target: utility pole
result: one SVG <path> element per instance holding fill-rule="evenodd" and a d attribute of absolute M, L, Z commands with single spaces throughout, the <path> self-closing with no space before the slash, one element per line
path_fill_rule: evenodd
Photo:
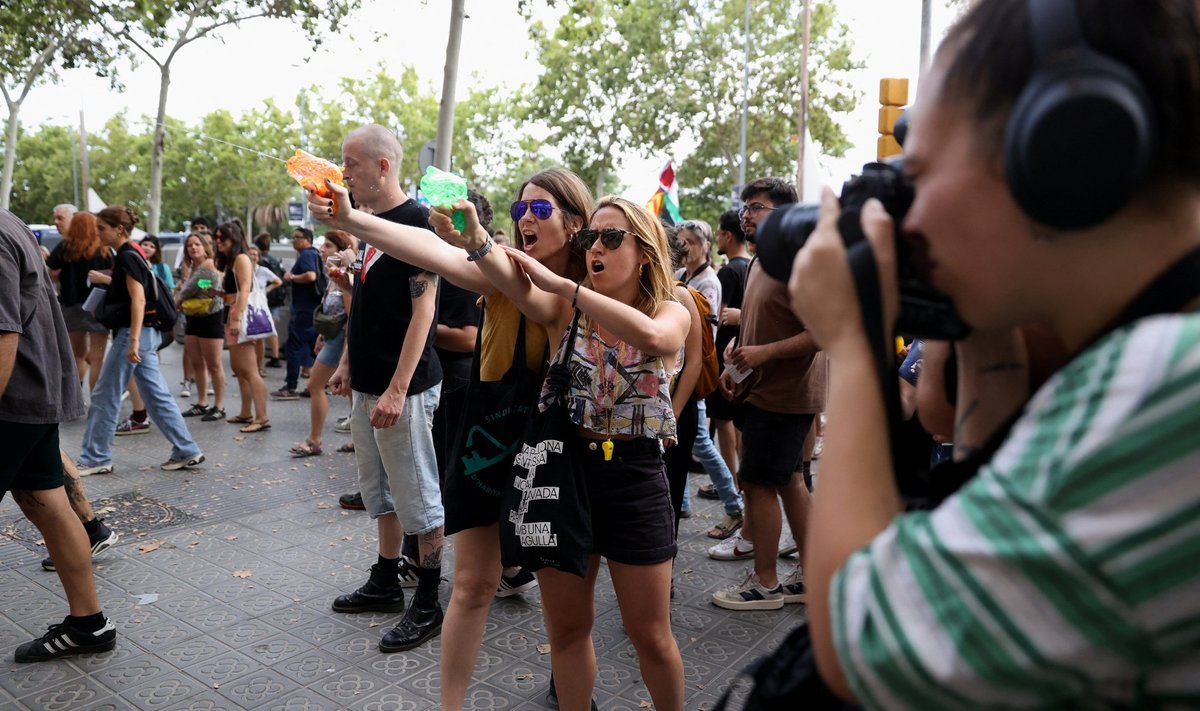
<path fill-rule="evenodd" d="M 80 191 L 82 195 L 83 205 L 77 203 L 77 207 L 81 210 L 90 211 L 90 164 L 87 133 L 84 120 L 84 112 L 81 108 L 80 115 L 79 135 L 80 139 L 81 187 Z"/>
<path fill-rule="evenodd" d="M 77 142 L 77 136 L 73 132 L 70 136 L 71 140 L 71 162 L 72 182 L 74 197 L 73 204 L 79 209 L 86 210 L 86 206 L 81 206 L 80 201 L 80 190 L 78 173 Z"/>
<path fill-rule="evenodd" d="M 809 78 L 808 61 L 810 49 L 811 15 L 811 9 L 810 0 L 802 0 L 802 8 L 803 42 L 801 58 L 801 94 L 799 104 L 797 127 L 798 136 L 796 187 L 799 200 L 804 201 L 804 179 L 807 126 L 807 114 L 809 102 Z"/>
<path fill-rule="evenodd" d="M 439 111 L 434 163 L 437 168 L 448 172 L 451 165 L 451 151 L 455 105 L 455 92 L 462 31 L 462 24 L 465 14 L 465 0 L 452 0 L 450 26 Z"/>
<path fill-rule="evenodd" d="M 738 171 L 738 178 L 739 190 L 746 185 L 747 153 L 747 131 L 748 109 L 749 75 L 750 35 L 751 0 L 745 0 L 744 43 L 744 63 L 743 90 L 741 110 L 740 143 L 740 161 Z M 736 205 L 739 196 L 735 195 L 733 201 Z"/>

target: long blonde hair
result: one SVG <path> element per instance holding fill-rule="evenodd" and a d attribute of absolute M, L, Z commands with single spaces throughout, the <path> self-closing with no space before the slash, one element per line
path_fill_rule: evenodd
<path fill-rule="evenodd" d="M 675 282 L 672 274 L 669 248 L 665 232 L 660 222 L 643 206 L 618 196 L 610 195 L 602 198 L 592 212 L 589 223 L 601 209 L 610 207 L 620 210 L 632 228 L 639 247 L 649 259 L 639 277 L 640 290 L 632 305 L 644 314 L 653 317 L 664 302 L 676 300 L 673 289 Z M 582 284 L 593 289 L 590 272 Z"/>

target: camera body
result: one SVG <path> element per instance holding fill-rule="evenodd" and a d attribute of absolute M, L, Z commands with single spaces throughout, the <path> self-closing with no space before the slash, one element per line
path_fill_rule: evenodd
<path fill-rule="evenodd" d="M 900 312 L 896 326 L 898 332 L 908 336 L 942 340 L 958 340 L 969 334 L 970 328 L 961 318 L 948 298 L 928 285 L 925 252 L 904 238 L 901 232 L 902 223 L 912 205 L 915 194 L 914 187 L 904 174 L 902 158 L 884 162 L 874 162 L 864 165 L 861 174 L 854 176 L 844 184 L 840 200 L 841 208 L 838 227 L 848 251 L 866 239 L 861 226 L 861 210 L 869 198 L 878 199 L 893 220 L 900 293 Z M 818 207 L 810 204 L 796 204 L 779 208 L 757 228 L 755 241 L 758 259 L 767 275 L 785 283 L 789 280 L 795 256 L 817 226 Z"/>

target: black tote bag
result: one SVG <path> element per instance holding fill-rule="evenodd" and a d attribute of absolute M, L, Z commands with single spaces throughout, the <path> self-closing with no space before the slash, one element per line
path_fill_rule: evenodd
<path fill-rule="evenodd" d="M 576 436 L 566 408 L 565 395 L 569 378 L 568 365 L 577 331 L 580 312 L 576 311 L 561 359 L 550 367 L 547 379 L 554 391 L 553 399 L 545 411 L 534 411 L 513 462 L 511 483 L 502 493 L 502 516 L 500 524 L 502 562 L 506 566 L 520 566 L 534 571 L 549 567 L 583 577 L 586 572 L 593 545 L 589 502 L 578 452 L 572 443 Z"/>
<path fill-rule="evenodd" d="M 473 356 L 471 378 L 461 419 L 455 424 L 457 435 L 446 465 L 444 494 L 447 535 L 471 528 L 492 525 L 499 519 L 501 491 L 511 484 L 513 456 L 519 447 L 530 416 L 536 409 L 542 380 L 541 373 L 530 371 L 526 363 L 525 318 L 522 314 L 518 327 L 512 365 L 499 381 L 481 382 L 480 375 L 483 319 L 486 315 L 486 301 L 481 314 L 476 346 Z"/>

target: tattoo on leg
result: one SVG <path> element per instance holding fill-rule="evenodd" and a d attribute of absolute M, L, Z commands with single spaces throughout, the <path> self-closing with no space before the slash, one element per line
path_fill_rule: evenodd
<path fill-rule="evenodd" d="M 45 507 L 44 503 L 37 499 L 33 491 L 27 490 L 12 490 L 13 499 L 23 508 L 28 507 Z"/>
<path fill-rule="evenodd" d="M 443 528 L 439 527 L 427 533 L 420 535 L 418 540 L 420 557 L 419 566 L 424 569 L 440 569 L 444 540 Z"/>

